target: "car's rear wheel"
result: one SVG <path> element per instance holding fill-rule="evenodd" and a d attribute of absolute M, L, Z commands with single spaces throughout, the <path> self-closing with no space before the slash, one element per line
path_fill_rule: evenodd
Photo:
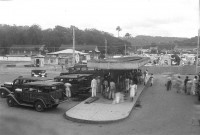
<path fill-rule="evenodd" d="M 4 90 L 0 90 L 0 96 L 1 98 L 5 98 L 6 96 L 6 91 Z"/>
<path fill-rule="evenodd" d="M 8 106 L 12 107 L 15 106 L 16 102 L 15 101 L 12 97 L 9 97 L 8 96 L 7 101 Z"/>
<path fill-rule="evenodd" d="M 37 101 L 35 104 L 35 110 L 39 112 L 45 111 L 44 110 L 44 105 L 41 101 Z"/>

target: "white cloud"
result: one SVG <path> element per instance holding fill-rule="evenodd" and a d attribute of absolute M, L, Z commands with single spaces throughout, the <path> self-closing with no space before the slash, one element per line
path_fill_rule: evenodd
<path fill-rule="evenodd" d="M 166 36 L 191 37 L 197 35 L 198 23 L 198 0 L 14 0 L 10 1 L 0 1 L 0 24 L 5 24 L 28 25 L 37 24 L 44 28 L 54 27 L 56 25 L 61 25 L 69 28 L 71 24 L 81 29 L 90 28 L 94 28 L 108 32 L 117 35 L 116 27 L 121 26 L 122 30 L 119 35 L 124 35 L 128 32 L 133 35 L 142 34 L 158 36 Z"/>

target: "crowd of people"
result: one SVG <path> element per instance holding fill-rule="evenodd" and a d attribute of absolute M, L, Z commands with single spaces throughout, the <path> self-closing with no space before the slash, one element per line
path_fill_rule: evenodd
<path fill-rule="evenodd" d="M 173 85 L 172 77 L 168 77 L 167 80 L 166 85 L 165 83 L 167 91 L 171 90 L 172 86 L 175 88 L 177 93 L 184 93 L 188 95 L 197 95 L 198 91 L 198 87 L 200 86 L 198 86 L 200 79 L 200 72 L 198 76 L 196 74 L 193 78 L 189 78 L 189 76 L 186 76 L 186 77 L 182 79 L 181 76 L 177 76 L 175 79 L 174 83 Z"/>
<path fill-rule="evenodd" d="M 121 101 L 123 102 L 124 98 L 123 100 L 124 95 L 128 95 L 130 97 L 130 101 L 133 101 L 137 93 L 137 85 L 139 84 L 143 85 L 142 84 L 146 85 L 149 77 L 150 79 L 150 86 L 154 85 L 153 84 L 153 74 L 149 75 L 147 68 L 143 73 L 141 69 L 136 69 L 128 72 L 124 72 L 121 74 L 116 78 L 110 77 L 112 76 L 110 72 L 104 75 L 103 77 L 99 76 L 93 78 L 91 82 L 92 93 L 91 95 L 92 97 L 96 97 L 97 94 L 95 93 L 101 93 L 102 97 L 107 98 L 105 99 L 113 100 L 113 103 L 118 103 Z"/>

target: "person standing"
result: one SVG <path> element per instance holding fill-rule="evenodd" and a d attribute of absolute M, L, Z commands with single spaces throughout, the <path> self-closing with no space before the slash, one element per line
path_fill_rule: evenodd
<path fill-rule="evenodd" d="M 136 94 L 137 86 L 135 82 L 131 81 L 130 90 L 130 98 L 132 102 Z"/>
<path fill-rule="evenodd" d="M 111 79 L 110 84 L 110 90 L 109 99 L 114 99 L 115 97 L 116 90 L 115 81 L 114 83 L 113 79 Z"/>
<path fill-rule="evenodd" d="M 197 84 L 197 76 L 195 76 L 192 82 L 191 94 L 194 95 L 196 94 Z"/>
<path fill-rule="evenodd" d="M 139 84 L 142 84 L 142 79 L 143 81 L 142 76 L 142 72 L 140 68 L 138 72 L 139 80 Z"/>
<path fill-rule="evenodd" d="M 65 84 L 66 95 L 69 99 L 71 96 L 71 92 L 70 87 L 73 86 L 69 83 L 65 83 L 64 86 Z"/>
<path fill-rule="evenodd" d="M 190 95 L 192 91 L 193 80 L 189 80 L 187 83 L 187 94 Z"/>
<path fill-rule="evenodd" d="M 189 77 L 187 75 L 184 81 L 184 89 L 185 95 L 187 92 L 187 82 L 189 81 Z"/>
<path fill-rule="evenodd" d="M 97 92 L 100 93 L 101 91 L 101 79 L 99 75 L 97 78 Z"/>
<path fill-rule="evenodd" d="M 153 74 L 151 74 L 150 79 L 150 86 L 154 85 L 153 84 L 154 80 Z"/>
<path fill-rule="evenodd" d="M 171 90 L 172 82 L 171 77 L 168 77 L 167 80 L 167 85 L 166 83 L 167 91 Z"/>
<path fill-rule="evenodd" d="M 94 77 L 91 82 L 92 93 L 92 97 L 96 97 L 96 93 L 97 85 L 97 81 L 95 77 Z"/>
<path fill-rule="evenodd" d="M 148 74 L 148 70 L 146 69 L 144 72 L 144 85 L 148 84 L 147 83 Z"/>
<path fill-rule="evenodd" d="M 125 87 L 125 93 L 128 93 L 130 88 L 130 80 L 127 76 L 126 78 L 125 81 L 125 85 L 126 89 Z"/>
<path fill-rule="evenodd" d="M 177 93 L 180 93 L 181 91 L 181 87 L 182 83 L 181 78 L 179 75 L 176 81 L 176 87 L 177 85 L 176 89 L 177 87 Z"/>

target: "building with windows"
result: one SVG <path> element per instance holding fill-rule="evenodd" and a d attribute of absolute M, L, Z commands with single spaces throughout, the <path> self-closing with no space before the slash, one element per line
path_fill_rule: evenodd
<path fill-rule="evenodd" d="M 46 46 L 44 45 L 12 45 L 9 50 L 9 55 L 10 55 L 14 56 L 13 55 L 17 56 L 15 55 L 20 56 L 18 55 L 23 56 L 34 56 L 40 54 L 40 51 Z"/>

